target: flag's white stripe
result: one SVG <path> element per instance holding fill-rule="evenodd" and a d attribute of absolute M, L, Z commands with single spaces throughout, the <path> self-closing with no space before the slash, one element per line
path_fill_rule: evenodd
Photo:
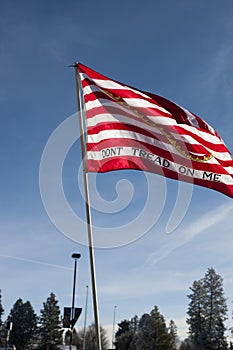
<path fill-rule="evenodd" d="M 88 111 L 93 109 L 94 108 L 100 107 L 103 106 L 103 107 L 106 106 L 116 106 L 117 103 L 120 107 L 121 106 L 118 102 L 114 101 L 110 101 L 109 99 L 99 98 L 101 99 L 96 99 L 92 101 L 87 101 L 85 104 L 86 110 Z"/>
<path fill-rule="evenodd" d="M 103 130 L 101 131 L 97 134 L 88 134 L 87 139 L 87 143 L 98 143 L 105 140 L 110 139 L 125 139 L 125 138 L 134 140 L 140 142 L 146 143 L 147 144 L 152 145 L 161 149 L 169 152 L 169 153 L 178 155 L 186 159 L 174 146 L 169 143 L 165 143 L 164 141 L 160 141 L 154 138 L 140 134 L 141 133 L 125 130 L 121 130 L 117 129 L 117 130 L 113 129 L 115 130 Z M 210 164 L 219 164 L 218 160 L 225 160 L 221 153 L 217 152 L 215 152 L 215 157 L 211 158 L 208 162 Z M 186 149 L 184 144 L 184 150 L 185 150 L 188 155 L 189 153 L 187 149 Z M 199 156 L 201 156 L 200 153 Z"/>
<path fill-rule="evenodd" d="M 101 114 L 87 120 L 87 124 L 90 128 L 91 127 L 95 126 L 103 122 L 105 123 L 116 122 L 137 126 L 142 128 L 145 129 L 145 124 L 139 121 L 134 121 L 132 124 L 132 120 L 128 117 L 122 115 L 114 114 L 109 114 L 105 113 L 107 114 Z M 171 133 L 174 138 L 174 139 L 183 141 L 187 143 L 192 144 L 200 145 L 200 143 L 193 137 L 187 134 L 183 135 L 176 133 Z M 216 148 L 213 144 L 213 148 L 207 147 L 205 148 L 213 154 L 213 156 L 217 158 L 225 161 L 228 160 L 232 160 L 232 159 L 231 155 L 227 152 L 219 152 L 214 149 Z M 159 129 L 152 126 L 147 125 L 146 131 L 147 130 L 153 133 L 156 131 L 156 135 L 163 135 L 163 134 Z M 219 141 L 218 144 L 222 144 Z M 219 140 L 218 137 L 217 140 Z"/>
<path fill-rule="evenodd" d="M 217 136 L 188 125 L 182 124 L 177 124 L 175 120 L 171 118 L 169 118 L 162 116 L 143 116 L 144 122 L 142 119 L 142 127 L 147 130 L 152 131 L 155 126 L 157 132 L 159 127 L 164 126 L 178 126 L 183 129 L 185 134 L 186 130 L 187 130 L 195 136 L 196 135 L 202 139 L 214 145 L 223 145 L 222 141 Z M 110 117 L 114 114 L 102 113 L 104 114 L 97 114 L 96 116 L 87 119 L 87 126 L 96 126 L 100 122 L 111 122 L 113 119 Z M 134 113 L 130 110 L 126 109 L 119 104 L 117 107 L 129 113 L 133 116 L 137 118 L 137 119 L 140 124 L 140 116 Z M 127 118 L 128 124 L 136 125 L 137 121 L 133 119 L 130 123 L 130 118 L 122 116 L 123 119 Z M 98 106 L 95 102 L 96 101 L 91 101 L 86 103 L 96 107 L 102 106 L 99 102 Z M 106 106 L 114 106 L 114 103 L 107 100 Z M 114 122 L 122 121 L 117 117 L 114 118 Z M 152 123 L 152 125 L 147 124 L 149 123 Z M 148 123 L 146 121 L 148 118 Z M 114 115 L 117 116 L 117 114 Z"/>
<path fill-rule="evenodd" d="M 127 114 L 132 115 L 132 117 L 138 116 L 137 117 L 137 118 L 141 118 L 133 112 L 133 110 L 125 108 L 125 107 L 120 104 L 116 102 L 111 102 L 113 101 L 105 100 L 109 102 L 101 106 L 105 107 L 106 106 L 107 108 L 112 107 L 117 108 L 119 111 L 119 108 L 122 112 L 123 113 L 127 112 Z M 86 119 L 88 120 L 88 123 L 92 123 L 90 125 L 94 126 L 98 124 L 97 120 L 99 116 L 105 116 L 109 115 L 109 116 L 113 115 L 117 115 L 121 116 L 119 114 L 109 113 L 102 113 L 96 112 L 94 116 L 90 118 Z M 132 121 L 130 122 L 134 124 L 134 120 L 129 117 L 122 114 L 122 118 L 123 117 L 127 118 Z M 101 107 L 99 106 L 101 105 L 86 109 L 88 111 L 90 111 L 96 108 Z M 90 103 L 91 101 L 87 102 Z M 147 116 L 144 117 L 147 118 Z M 91 111 L 94 112 L 96 111 Z M 96 117 L 97 119 L 95 119 Z M 117 123 L 117 120 L 116 121 Z"/>
<path fill-rule="evenodd" d="M 141 95 L 143 97 L 151 100 L 151 97 L 137 90 L 119 83 L 115 82 L 111 80 L 94 79 L 92 78 L 88 75 L 84 73 L 80 73 L 81 79 L 81 80 L 88 79 L 89 79 L 99 86 L 106 89 L 123 90 L 129 90 Z"/>
<path fill-rule="evenodd" d="M 99 86 L 95 85 L 88 85 L 83 88 L 83 92 L 84 96 L 87 96 L 92 93 L 98 92 L 102 92 L 107 94 L 105 89 Z M 128 89 L 127 90 L 132 91 L 132 89 Z M 123 90 L 125 90 L 127 89 L 125 87 Z M 111 93 L 111 91 L 109 88 L 109 92 Z M 147 97 L 148 100 L 150 98 L 146 96 L 145 96 L 146 97 Z"/>
<path fill-rule="evenodd" d="M 86 121 L 87 127 L 94 127 L 99 125 L 97 124 L 106 123 L 122 123 L 143 128 L 143 129 L 148 131 L 157 133 L 162 134 L 162 133 L 159 129 L 159 125 L 155 124 L 154 122 L 150 125 L 142 120 L 143 119 L 132 119 L 129 117 L 122 114 L 117 114 L 103 113 L 101 114 L 96 115 L 93 117 L 89 118 L 88 117 Z M 131 113 L 134 117 L 136 116 Z M 150 118 L 144 117 L 148 119 Z M 167 125 L 169 125 L 168 122 Z"/>
<path fill-rule="evenodd" d="M 171 116 L 171 113 L 164 108 L 162 107 L 158 104 L 154 103 L 152 99 L 151 98 L 151 102 L 147 100 L 144 100 L 139 98 L 135 98 L 129 97 L 131 98 L 123 98 L 123 99 L 126 103 L 132 107 L 149 108 L 155 108 L 162 111 Z M 89 84 L 89 86 L 85 86 L 83 90 L 85 96 L 87 96 L 92 93 L 99 92 L 101 92 L 106 93 L 97 86 L 92 86 L 92 88 Z M 96 100 L 101 100 L 97 98 L 96 98 Z M 120 103 L 117 101 L 112 101 L 115 102 Z"/>
<path fill-rule="evenodd" d="M 224 168 L 229 174 L 233 175 L 233 167 L 224 167 Z"/>
<path fill-rule="evenodd" d="M 99 161 L 105 159 L 110 159 L 111 157 L 104 158 L 103 155 L 102 151 L 88 151 L 87 154 L 87 158 L 95 161 Z M 191 173 L 194 169 L 194 178 L 198 178 L 204 181 L 203 176 L 204 172 L 206 173 L 210 173 L 209 171 L 203 170 L 199 170 L 186 167 L 185 166 L 186 169 L 190 169 Z M 233 179 L 230 175 L 224 174 L 218 174 L 220 175 L 221 183 L 225 183 L 227 185 L 233 185 Z M 168 160 L 170 165 L 168 169 L 173 171 L 177 173 L 181 173 L 179 171 L 180 167 L 184 168 L 183 165 L 181 164 L 175 163 L 169 160 Z M 133 156 L 132 149 L 132 147 L 122 147 L 120 151 L 120 155 L 123 156 Z M 136 155 L 139 159 L 138 151 Z M 158 156 L 154 155 L 155 159 Z M 159 157 L 162 158 L 164 157 Z"/>
<path fill-rule="evenodd" d="M 165 116 L 161 116 L 157 115 L 158 116 L 140 115 L 138 114 L 131 109 L 129 109 L 123 106 L 123 105 L 116 101 L 111 101 L 107 99 L 101 99 L 86 102 L 86 109 L 87 111 L 91 111 L 96 108 L 101 107 L 107 107 L 105 108 L 111 107 L 116 108 L 122 110 L 123 113 L 126 112 L 139 120 L 141 119 L 144 123 L 144 127 L 149 124 L 148 123 L 148 122 L 154 124 L 150 126 L 156 127 L 156 123 L 163 125 L 177 125 L 177 123 L 173 118 Z M 93 119 L 97 117 L 100 115 L 104 116 L 111 115 L 110 113 L 98 113 L 98 111 L 96 111 L 96 115 L 90 118 L 88 118 L 88 122 L 92 123 L 92 126 L 96 125 L 99 123 Z M 134 125 L 135 121 L 134 119 L 131 119 L 131 123 Z M 124 115 L 121 116 L 124 117 Z"/>
<path fill-rule="evenodd" d="M 99 114 L 91 118 L 88 118 L 86 122 L 88 128 L 89 127 L 94 127 L 102 123 L 106 123 L 107 124 L 112 123 L 116 123 L 125 124 L 129 126 L 133 125 L 141 128 L 155 134 L 163 135 L 162 131 L 155 125 L 151 126 L 140 120 L 133 120 L 129 117 L 119 114 L 111 114 L 105 113 L 103 114 Z"/>
<path fill-rule="evenodd" d="M 176 126 L 178 125 L 179 127 L 189 131 L 195 134 L 209 142 L 216 144 L 222 144 L 222 142 L 215 134 L 211 134 L 206 131 L 203 131 L 192 126 L 184 124 L 177 124 L 177 123 L 175 119 L 163 116 L 154 116 L 145 115 L 144 118 L 148 118 L 151 122 L 155 123 L 156 128 L 156 124 Z M 116 106 L 124 111 L 126 111 L 139 119 L 140 117 L 139 115 L 135 113 L 131 110 L 124 107 L 123 105 L 116 101 L 111 101 L 107 99 L 104 99 L 100 98 L 102 99 L 98 99 L 91 101 L 86 102 L 86 110 L 90 111 L 91 110 L 98 107 L 104 106 L 109 107 L 109 106 L 116 107 Z M 94 116 L 92 119 L 95 118 Z"/>
<path fill-rule="evenodd" d="M 113 114 L 107 113 L 101 113 L 103 114 L 94 115 L 96 116 L 87 119 L 87 126 L 90 127 L 94 127 L 101 123 L 125 123 L 131 125 L 136 125 L 144 128 L 145 130 L 145 123 L 142 122 L 144 121 L 138 120 L 132 120 L 132 118 L 122 115 L 124 114 L 120 114 L 112 113 Z M 148 130 L 156 131 L 155 127 L 153 126 L 149 126 L 148 124 Z M 132 115 L 134 115 L 133 112 Z"/>
<path fill-rule="evenodd" d="M 104 92 L 103 89 L 102 89 L 99 87 L 95 85 L 89 86 L 91 85 L 88 85 L 83 88 L 83 92 L 84 96 L 86 96 L 92 93 L 99 92 Z"/>
<path fill-rule="evenodd" d="M 186 130 L 193 134 L 193 135 L 197 135 L 200 138 L 208 142 L 213 144 L 214 145 L 221 145 L 223 144 L 221 140 L 221 139 L 214 134 L 208 133 L 208 131 L 202 131 L 202 129 L 198 129 L 194 127 L 184 124 L 175 124 L 184 130 L 184 134 Z M 195 139 L 195 136 L 194 137 Z"/>
<path fill-rule="evenodd" d="M 203 145 L 196 140 L 196 139 L 191 136 L 186 134 L 187 135 L 183 135 L 176 133 L 170 133 L 173 135 L 174 139 L 182 141 L 190 144 Z M 213 149 L 209 147 L 204 146 L 207 150 L 211 152 L 213 155 L 214 156 L 220 159 L 225 161 L 232 160 L 232 159 L 231 155 L 227 152 L 219 152 L 214 149 Z"/>
<path fill-rule="evenodd" d="M 145 108 L 155 108 L 169 115 L 171 115 L 171 113 L 169 112 L 164 108 L 160 106 L 155 103 L 145 100 L 138 98 L 123 98 L 126 103 L 130 106 L 132 107 Z"/>
<path fill-rule="evenodd" d="M 175 153 L 179 155 L 181 154 L 169 143 L 167 144 L 165 143 L 155 139 L 132 131 L 122 130 L 104 130 L 96 134 L 91 134 L 87 135 L 87 142 L 90 143 L 98 143 L 105 140 L 110 139 L 125 139 L 125 138 L 133 140 L 140 142 L 143 142 L 157 147 L 170 153 Z"/>
<path fill-rule="evenodd" d="M 160 106 L 160 105 L 156 103 L 151 99 L 150 101 L 140 98 L 131 97 L 129 98 L 122 98 L 128 105 L 132 107 L 147 108 L 155 108 L 169 115 L 171 115 L 171 113 L 164 108 Z M 85 97 L 86 96 L 88 96 L 88 94 L 101 91 L 99 88 L 94 86 L 92 89 L 90 86 L 87 86 L 83 89 Z"/>
<path fill-rule="evenodd" d="M 94 100 L 88 101 L 84 104 L 86 104 L 86 109 L 89 110 L 94 109 L 92 108 L 98 107 L 102 105 L 115 105 L 115 104 L 123 106 L 125 110 L 130 110 L 130 108 L 127 108 L 127 104 L 130 107 L 135 108 L 135 107 L 140 108 L 145 108 L 148 110 L 144 112 L 149 114 L 149 113 L 152 108 L 165 113 L 169 116 L 172 116 L 167 110 L 155 104 L 153 104 L 148 101 L 142 99 L 132 98 L 124 98 L 126 104 L 125 108 L 122 100 L 122 102 L 116 101 L 111 101 L 110 99 L 100 98 Z"/>

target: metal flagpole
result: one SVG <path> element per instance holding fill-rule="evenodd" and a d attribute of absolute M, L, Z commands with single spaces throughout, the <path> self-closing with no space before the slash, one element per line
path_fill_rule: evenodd
<path fill-rule="evenodd" d="M 90 263 L 91 274 L 92 288 L 93 299 L 94 315 L 96 332 L 97 340 L 97 350 L 101 350 L 101 343 L 100 330 L 98 310 L 97 291 L 96 287 L 95 266 L 94 251 L 92 230 L 91 219 L 90 203 L 88 187 L 88 179 L 86 163 L 86 150 L 84 137 L 83 116 L 82 100 L 81 99 L 80 86 L 78 74 L 78 62 L 74 66 L 75 70 L 76 88 L 79 113 L 79 118 L 80 136 L 81 144 L 82 160 L 84 179 L 84 189 L 85 199 L 86 213 L 88 236 L 89 251 Z"/>
<path fill-rule="evenodd" d="M 86 296 L 85 311 L 84 324 L 83 339 L 83 350 L 85 350 L 86 340 L 86 327 L 87 315 L 88 299 L 88 284 L 86 287 Z"/>

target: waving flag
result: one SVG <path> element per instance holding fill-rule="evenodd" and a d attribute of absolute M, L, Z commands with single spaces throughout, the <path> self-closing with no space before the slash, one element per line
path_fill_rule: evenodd
<path fill-rule="evenodd" d="M 83 91 L 87 133 L 87 171 L 92 172 L 105 172 L 123 169 L 133 169 L 152 172 L 174 179 L 189 182 L 216 190 L 233 198 L 233 159 L 221 138 L 214 129 L 198 116 L 163 97 L 134 88 L 108 78 L 79 63 L 77 68 L 81 81 Z"/>

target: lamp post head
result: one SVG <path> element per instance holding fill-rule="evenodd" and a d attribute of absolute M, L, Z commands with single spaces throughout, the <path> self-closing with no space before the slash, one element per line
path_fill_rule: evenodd
<path fill-rule="evenodd" d="M 73 253 L 72 256 L 72 258 L 77 259 L 79 259 L 81 256 L 81 254 L 77 253 Z"/>

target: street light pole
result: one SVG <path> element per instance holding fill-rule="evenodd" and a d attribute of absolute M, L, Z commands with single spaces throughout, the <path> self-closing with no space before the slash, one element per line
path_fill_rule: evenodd
<path fill-rule="evenodd" d="M 78 253 L 74 253 L 73 252 L 72 257 L 75 261 L 74 262 L 74 269 L 73 286 L 72 304 L 71 311 L 71 323 L 70 344 L 70 350 L 72 349 L 73 328 L 74 326 L 73 321 L 75 317 L 75 305 L 74 307 L 75 301 L 75 295 L 76 279 L 77 261 L 81 256 L 82 255 Z"/>
<path fill-rule="evenodd" d="M 113 324 L 112 339 L 112 349 L 116 348 L 115 347 L 114 343 L 115 337 L 115 324 L 116 310 L 117 306 L 115 304 L 114 308 L 113 317 Z"/>

